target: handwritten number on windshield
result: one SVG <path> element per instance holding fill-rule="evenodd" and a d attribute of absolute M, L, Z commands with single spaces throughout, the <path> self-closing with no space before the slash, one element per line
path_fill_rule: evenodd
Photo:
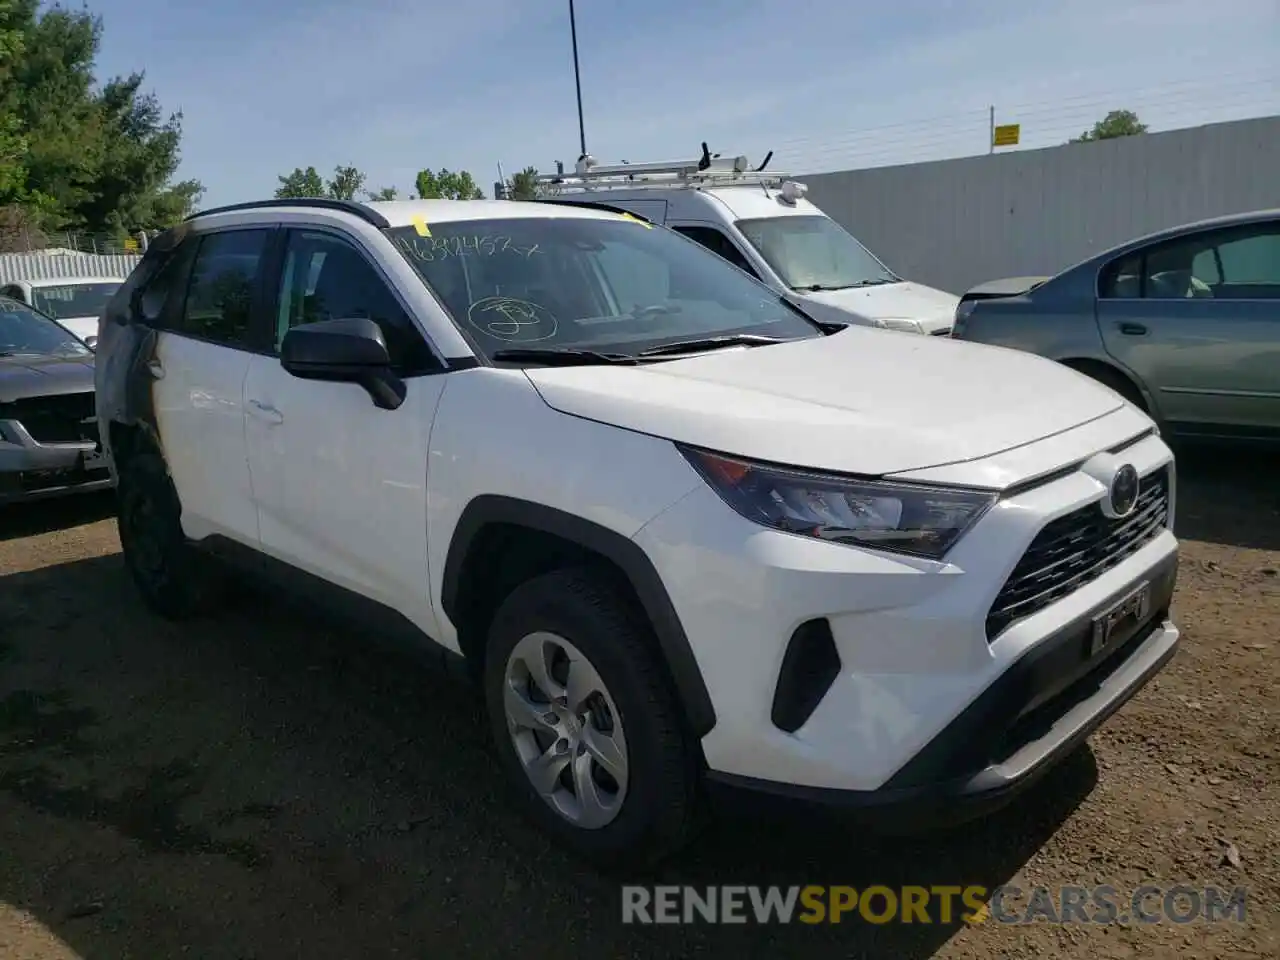
<path fill-rule="evenodd" d="M 450 237 L 423 237 L 403 238 L 398 241 L 401 248 L 412 258 L 422 262 L 435 262 L 453 257 L 476 256 L 489 257 L 501 254 L 510 254 L 527 257 L 541 252 L 537 244 L 525 246 L 513 243 L 510 237 L 503 236 L 462 235 Z"/>

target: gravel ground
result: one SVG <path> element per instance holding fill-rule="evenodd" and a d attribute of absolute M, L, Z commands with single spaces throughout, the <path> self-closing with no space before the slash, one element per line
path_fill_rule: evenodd
<path fill-rule="evenodd" d="M 855 919 L 821 926 L 622 926 L 619 886 L 557 853 L 510 811 L 487 750 L 479 705 L 466 691 L 286 606 L 251 599 L 218 620 L 179 629 L 144 612 L 122 567 L 109 497 L 0 510 L 0 958 L 202 958 L 561 957 L 1034 957 L 1278 957 L 1280 950 L 1280 488 L 1274 480 L 1275 456 L 1182 456 L 1178 527 L 1185 549 L 1175 614 L 1184 632 L 1184 650 L 1163 674 L 1016 807 L 959 831 L 908 842 L 871 838 L 846 824 L 722 818 L 681 858 L 647 883 L 850 884 L 1113 885 L 1124 893 L 1147 883 L 1248 887 L 1246 923 L 1138 926 L 871 925 Z"/>

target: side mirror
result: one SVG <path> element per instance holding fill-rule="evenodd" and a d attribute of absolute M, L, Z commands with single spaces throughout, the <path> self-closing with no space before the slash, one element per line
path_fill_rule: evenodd
<path fill-rule="evenodd" d="M 375 322 L 366 318 L 346 318 L 322 321 L 290 328 L 281 344 L 281 364 L 288 373 L 301 379 L 355 383 L 364 388 L 377 406 L 383 409 L 397 409 L 408 394 L 403 380 L 392 370 L 389 352 L 381 330 Z"/>
<path fill-rule="evenodd" d="M 94 334 L 84 338 L 84 343 L 92 350 L 96 352 L 96 348 L 99 338 Z"/>

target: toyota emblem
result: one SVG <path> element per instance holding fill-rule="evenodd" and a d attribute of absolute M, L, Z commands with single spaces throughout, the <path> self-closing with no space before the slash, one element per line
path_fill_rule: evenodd
<path fill-rule="evenodd" d="M 1140 488 L 1139 476 L 1136 469 L 1130 464 L 1124 464 L 1118 468 L 1112 478 L 1105 504 L 1108 508 L 1105 512 L 1112 518 L 1123 518 L 1132 513 L 1137 504 Z"/>

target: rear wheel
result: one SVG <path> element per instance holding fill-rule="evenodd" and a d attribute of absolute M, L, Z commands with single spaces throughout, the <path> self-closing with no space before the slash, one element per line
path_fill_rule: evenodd
<path fill-rule="evenodd" d="M 126 565 L 145 602 L 152 610 L 169 619 L 186 619 L 210 611 L 220 597 L 223 580 L 210 559 L 199 554 L 185 537 L 182 530 L 180 502 L 162 458 L 155 453 L 139 453 L 126 458 L 119 471 L 117 486 L 119 535 Z"/>
<path fill-rule="evenodd" d="M 642 617 L 614 590 L 582 569 L 549 573 L 521 585 L 503 602 L 491 628 L 485 666 L 485 692 L 499 760 L 529 818 L 571 850 L 598 865 L 617 868 L 652 863 L 676 851 L 690 839 L 696 819 L 699 770 L 693 747 Z"/>

